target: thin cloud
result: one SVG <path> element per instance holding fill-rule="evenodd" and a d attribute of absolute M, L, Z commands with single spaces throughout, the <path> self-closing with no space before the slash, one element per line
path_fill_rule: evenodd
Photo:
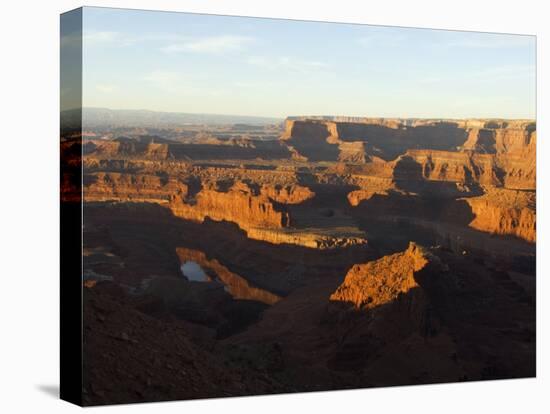
<path fill-rule="evenodd" d="M 287 56 L 279 57 L 252 56 L 247 59 L 248 64 L 270 70 L 284 70 L 292 72 L 304 73 L 308 73 L 328 67 L 326 63 L 318 61 L 304 60 Z"/>
<path fill-rule="evenodd" d="M 460 79 L 465 81 L 488 82 L 496 82 L 513 80 L 534 78 L 535 74 L 535 66 L 531 65 L 512 65 L 508 66 L 490 67 L 461 73 Z M 419 82 L 425 84 L 442 84 L 446 83 L 450 84 L 458 82 L 457 76 L 441 76 L 434 74 L 419 79 Z"/>
<path fill-rule="evenodd" d="M 117 41 L 122 41 L 123 37 L 120 32 L 108 31 L 89 31 L 84 33 L 83 38 L 86 44 L 92 44 L 111 43 Z"/>
<path fill-rule="evenodd" d="M 243 49 L 253 42 L 252 38 L 244 36 L 226 35 L 219 36 L 216 36 L 200 38 L 190 39 L 180 42 L 171 44 L 160 49 L 164 52 L 169 53 L 178 53 L 182 52 L 193 53 L 217 54 L 221 53 L 239 51 Z"/>
<path fill-rule="evenodd" d="M 535 43 L 535 36 L 498 34 L 476 33 L 444 32 L 433 30 L 433 37 L 427 39 L 425 31 L 403 30 L 400 32 L 378 29 L 356 39 L 357 44 L 363 47 L 370 48 L 378 48 L 382 45 L 385 47 L 393 47 L 411 44 L 416 47 L 434 46 L 444 49 L 449 48 L 472 49 L 498 49 L 511 48 L 534 47 Z"/>
<path fill-rule="evenodd" d="M 96 89 L 100 92 L 108 94 L 109 93 L 115 92 L 117 89 L 118 88 L 114 85 L 106 84 L 98 84 L 97 86 L 96 84 Z"/>
<path fill-rule="evenodd" d="M 166 70 L 155 70 L 139 78 L 140 81 L 144 81 L 154 88 L 166 93 L 171 94 L 200 95 L 211 94 L 211 91 L 207 85 L 202 87 L 199 85 L 204 85 L 204 80 L 196 77 L 190 77 L 189 74 L 183 72 Z"/>
<path fill-rule="evenodd" d="M 444 44 L 445 47 L 454 48 L 488 49 L 498 49 L 524 47 L 534 47 L 535 41 L 533 36 L 515 35 L 506 35 L 496 34 L 492 35 L 488 34 L 482 35 L 470 35 L 461 39 L 452 40 Z"/>
<path fill-rule="evenodd" d="M 445 81 L 445 79 L 439 76 L 426 76 L 428 77 L 420 78 L 419 81 L 420 83 L 427 84 L 436 84 L 441 83 Z"/>
<path fill-rule="evenodd" d="M 386 47 L 393 47 L 402 45 L 407 42 L 407 36 L 402 33 L 396 33 L 393 31 L 384 32 L 380 30 L 377 30 L 364 36 L 357 38 L 356 41 L 360 46 L 369 48 L 372 47 L 378 47 L 383 44 Z"/>
<path fill-rule="evenodd" d="M 487 68 L 471 74 L 471 76 L 485 80 L 506 80 L 520 78 L 525 78 L 534 77 L 536 72 L 535 66 L 531 65 L 520 65 L 516 66 L 503 66 L 499 67 Z"/>
<path fill-rule="evenodd" d="M 182 82 L 185 78 L 181 73 L 173 71 L 155 70 L 142 77 L 141 79 L 148 82 L 159 85 L 164 86 L 170 86 Z"/>
<path fill-rule="evenodd" d="M 107 45 L 112 46 L 130 46 L 143 43 L 144 42 L 180 42 L 190 39 L 187 37 L 165 33 L 148 33 L 136 34 L 113 31 L 108 31 L 88 30 L 83 34 L 83 38 L 86 42 L 87 46 L 99 45 L 103 46 Z"/>

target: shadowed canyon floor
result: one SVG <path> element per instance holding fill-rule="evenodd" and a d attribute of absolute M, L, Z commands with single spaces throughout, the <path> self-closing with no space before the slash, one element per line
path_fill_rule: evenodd
<path fill-rule="evenodd" d="M 67 135 L 62 141 L 62 153 L 68 166 L 83 152 L 84 248 L 84 403 L 95 404 L 325 390 L 535 376 L 536 126 L 531 121 L 382 119 L 333 117 L 292 117 L 280 125 L 196 125 L 149 129 L 145 127 L 89 127 L 81 144 Z M 80 200 L 70 169 L 62 181 L 62 193 L 66 203 Z"/>

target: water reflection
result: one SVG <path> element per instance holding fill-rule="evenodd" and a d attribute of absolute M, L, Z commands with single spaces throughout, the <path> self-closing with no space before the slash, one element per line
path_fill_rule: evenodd
<path fill-rule="evenodd" d="M 214 280 L 223 284 L 225 291 L 231 295 L 234 299 L 251 300 L 271 305 L 279 301 L 281 297 L 268 291 L 252 285 L 244 278 L 230 270 L 215 259 L 208 259 L 205 253 L 201 251 L 180 247 L 175 250 L 182 264 L 181 267 L 182 272 L 188 280 L 205 282 Z M 212 277 L 208 276 L 204 270 L 205 268 Z"/>
<path fill-rule="evenodd" d="M 199 264 L 193 261 L 185 261 L 181 266 L 181 271 L 184 277 L 185 277 L 190 281 L 207 282 L 211 280 Z"/>

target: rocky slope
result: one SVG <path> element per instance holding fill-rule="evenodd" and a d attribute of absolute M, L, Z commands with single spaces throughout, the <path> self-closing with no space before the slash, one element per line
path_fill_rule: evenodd
<path fill-rule="evenodd" d="M 85 362 L 85 399 L 88 404 L 271 393 L 519 377 L 535 375 L 534 262 L 511 247 L 506 250 L 506 258 L 493 259 L 490 254 L 422 247 L 418 241 L 401 247 L 391 239 L 397 233 L 420 240 L 420 233 L 408 233 L 394 223 L 383 239 L 391 242 L 389 248 L 380 243 L 323 250 L 285 244 L 277 245 L 251 239 L 233 225 L 223 222 L 182 220 L 157 203 L 90 203 L 85 211 L 85 333 L 88 358 Z M 181 274 L 180 265 L 189 259 L 199 264 L 210 278 L 207 282 L 187 281 Z M 303 203 L 314 203 L 318 196 L 324 201 L 324 212 L 338 206 L 316 187 L 316 196 Z M 317 209 L 311 204 L 307 209 L 313 216 Z"/>
<path fill-rule="evenodd" d="M 282 392 L 286 389 L 259 369 L 245 367 L 226 356 L 212 352 L 213 343 L 206 332 L 197 326 L 174 318 L 157 303 L 155 309 L 147 299 L 129 296 L 117 285 L 106 281 L 91 288 L 85 288 L 83 293 L 84 301 L 84 376 L 83 405 L 92 405 L 219 397 L 246 395 L 260 391 L 264 393 Z"/>
<path fill-rule="evenodd" d="M 369 262 L 353 266 L 347 273 L 343 282 L 329 297 L 328 318 L 336 325 L 335 336 L 338 347 L 327 363 L 335 370 L 353 371 L 359 369 L 354 365 L 358 353 L 367 361 L 372 354 L 380 353 L 382 347 L 401 343 L 417 337 L 424 338 L 436 335 L 440 323 L 432 311 L 429 297 L 420 284 L 419 279 L 436 278 L 444 268 L 437 257 L 424 248 L 411 242 L 406 250 Z M 432 361 L 433 365 L 443 365 L 444 375 L 460 377 L 460 368 L 444 360 L 439 362 Z M 445 344 L 443 348 L 451 352 L 454 346 L 451 339 L 444 334 L 434 342 L 440 341 Z"/>
<path fill-rule="evenodd" d="M 264 313 L 262 320 L 244 332 L 227 339 L 227 343 L 241 347 L 263 346 L 275 340 L 280 345 L 284 369 L 288 376 L 303 389 L 313 390 L 330 388 L 332 383 L 344 387 L 396 385 L 498 378 L 534 371 L 534 317 L 533 297 L 502 270 L 506 265 L 501 261 L 497 270 L 484 256 L 454 254 L 443 249 L 422 247 L 414 242 L 403 250 L 351 266 L 343 278 L 328 276 L 310 281 Z"/>

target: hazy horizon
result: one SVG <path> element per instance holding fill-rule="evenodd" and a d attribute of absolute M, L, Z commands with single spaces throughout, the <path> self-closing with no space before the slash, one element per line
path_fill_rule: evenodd
<path fill-rule="evenodd" d="M 477 119 L 484 120 L 515 120 L 522 121 L 522 120 L 535 122 L 537 118 L 515 118 L 493 117 L 464 117 L 460 118 L 456 117 L 428 117 L 416 116 L 412 117 L 400 116 L 381 116 L 369 114 L 355 116 L 357 115 L 337 114 L 290 114 L 282 116 L 255 115 L 228 113 L 195 112 L 181 111 L 161 111 L 153 109 L 141 108 L 130 109 L 126 108 L 100 107 L 94 107 L 86 106 L 81 108 L 84 110 L 93 110 L 124 111 L 149 112 L 178 114 L 199 115 L 222 116 L 227 117 L 236 116 L 234 117 L 269 118 L 283 120 L 287 118 L 301 117 L 305 118 L 309 117 L 313 118 L 320 117 L 334 117 L 367 118 L 402 119 L 451 120 L 473 120 Z M 72 108 L 61 111 L 61 112 L 78 110 L 80 108 Z"/>
<path fill-rule="evenodd" d="M 497 34 L 316 22 L 84 7 L 83 19 L 83 103 L 86 107 L 167 112 L 224 114 L 278 118 L 303 115 L 329 115 L 408 118 L 437 118 L 454 119 L 475 118 L 536 119 L 535 36 Z"/>

